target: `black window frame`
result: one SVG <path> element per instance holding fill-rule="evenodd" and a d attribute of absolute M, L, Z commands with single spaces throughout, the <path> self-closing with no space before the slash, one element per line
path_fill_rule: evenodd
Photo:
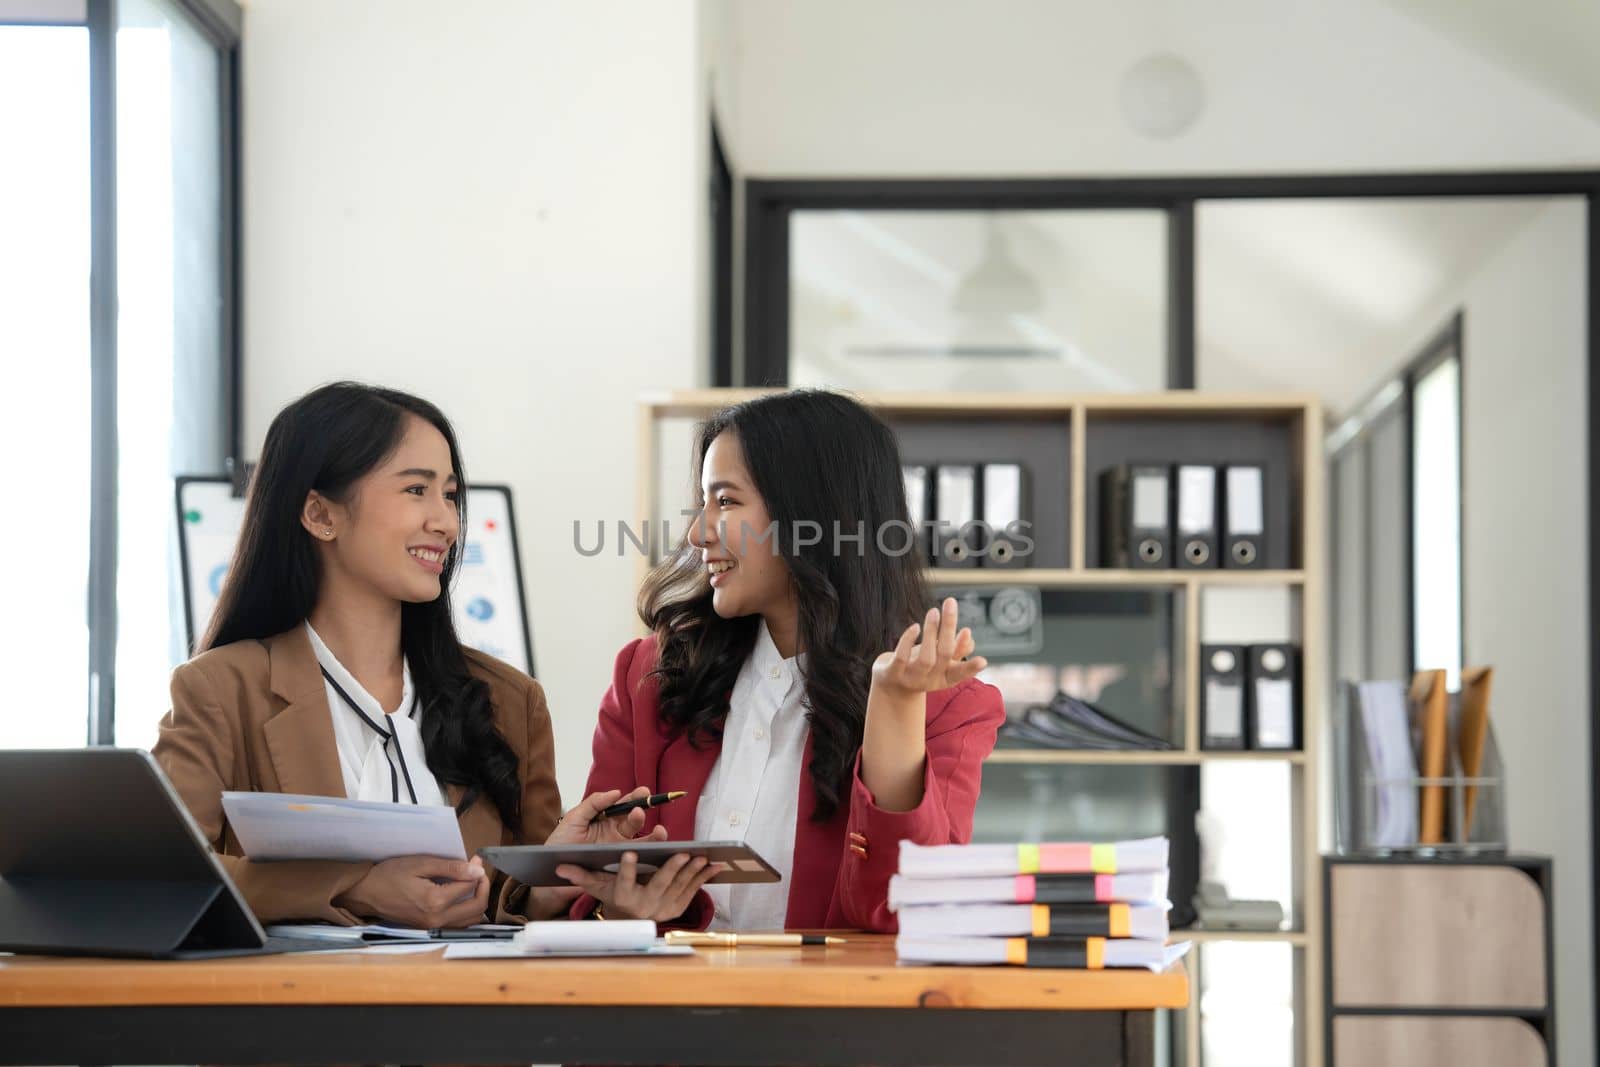
<path fill-rule="evenodd" d="M 1195 363 L 1194 198 L 1144 182 L 1088 179 L 862 180 L 746 180 L 744 184 L 745 258 L 743 372 L 739 382 L 713 364 L 711 380 L 718 385 L 777 386 L 788 385 L 789 345 L 789 222 L 794 210 L 964 210 L 971 211 L 1022 210 L 1155 209 L 1167 213 L 1168 388 L 1193 388 Z"/>

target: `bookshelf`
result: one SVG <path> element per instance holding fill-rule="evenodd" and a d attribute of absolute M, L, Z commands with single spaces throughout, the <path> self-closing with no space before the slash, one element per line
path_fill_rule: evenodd
<path fill-rule="evenodd" d="M 1323 940 L 1324 915 L 1318 847 L 1324 676 L 1324 504 L 1323 417 L 1318 399 L 1302 394 L 1229 394 L 1183 391 L 1147 394 L 955 393 L 853 393 L 894 427 L 908 461 L 922 461 L 925 454 L 979 462 L 1023 459 L 1032 474 L 1030 491 L 1038 567 L 1006 570 L 929 568 L 929 586 L 951 592 L 1024 585 L 1046 590 L 1139 590 L 1170 594 L 1177 642 L 1172 663 L 1173 750 L 1121 752 L 1000 748 L 987 761 L 998 768 L 1018 767 L 1043 774 L 1088 771 L 1126 775 L 1131 768 L 1201 768 L 1217 765 L 1280 765 L 1287 769 L 1293 929 L 1280 931 L 1184 930 L 1173 935 L 1197 942 L 1190 962 L 1194 1002 L 1173 1024 L 1181 1064 L 1201 1067 L 1202 1019 L 1198 1009 L 1206 945 L 1286 945 L 1292 952 L 1295 1063 L 1321 1067 L 1324 1049 Z M 1264 570 L 1126 570 L 1098 568 L 1098 471 L 1120 462 L 1190 459 L 1200 462 L 1260 462 L 1267 468 L 1269 545 Z M 1289 633 L 1260 640 L 1293 640 L 1299 647 L 1303 749 L 1286 752 L 1215 752 L 1200 748 L 1200 646 L 1203 642 L 1203 598 L 1238 591 L 1283 591 L 1290 605 Z M 763 395 L 767 390 L 713 389 L 644 395 L 638 405 L 638 516 L 677 519 L 677 503 L 662 486 L 688 488 L 688 426 L 725 406 Z M 1051 538 L 1046 515 L 1064 516 L 1063 536 Z M 651 561 L 640 555 L 636 563 L 641 580 Z M 675 434 L 681 448 L 664 448 L 662 439 Z"/>

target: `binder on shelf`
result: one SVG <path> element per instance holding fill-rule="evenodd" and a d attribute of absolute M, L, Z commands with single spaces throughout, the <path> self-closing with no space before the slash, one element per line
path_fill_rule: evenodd
<path fill-rule="evenodd" d="M 1264 644 L 1249 646 L 1248 666 L 1250 691 L 1248 702 L 1249 748 L 1262 750 L 1294 750 L 1300 747 L 1301 704 L 1299 687 L 1298 648 L 1287 644 Z"/>
<path fill-rule="evenodd" d="M 902 468 L 909 522 L 912 528 L 912 553 L 920 562 L 927 563 L 931 558 L 927 526 L 931 512 L 930 501 L 932 485 L 929 466 L 921 464 L 904 464 Z"/>
<path fill-rule="evenodd" d="M 1025 467 L 1018 463 L 989 463 L 982 466 L 981 487 L 981 502 L 983 522 L 987 530 L 987 543 L 981 566 L 997 568 L 1024 568 L 1031 564 L 1032 539 L 1027 536 L 1026 521 L 1027 480 Z"/>
<path fill-rule="evenodd" d="M 1213 750 L 1243 750 L 1246 745 L 1246 648 L 1236 645 L 1206 645 L 1201 647 L 1201 748 Z"/>
<path fill-rule="evenodd" d="M 1231 465 L 1225 468 L 1223 483 L 1223 509 L 1224 551 L 1221 562 L 1227 568 L 1252 569 L 1264 566 L 1264 468 L 1254 465 Z"/>
<path fill-rule="evenodd" d="M 965 568 L 977 567 L 979 561 L 973 542 L 973 525 L 977 517 L 978 471 L 972 464 L 940 464 L 936 469 L 936 480 L 934 547 L 934 566 Z"/>
<path fill-rule="evenodd" d="M 1178 545 L 1176 566 L 1182 569 L 1213 568 L 1217 566 L 1217 472 L 1215 467 L 1196 465 L 1180 465 L 1175 468 L 1175 523 Z"/>
<path fill-rule="evenodd" d="M 1162 466 L 1124 464 L 1104 470 L 1100 477 L 1101 503 L 1101 567 L 1127 569 L 1162 569 L 1171 568 L 1170 469 Z"/>

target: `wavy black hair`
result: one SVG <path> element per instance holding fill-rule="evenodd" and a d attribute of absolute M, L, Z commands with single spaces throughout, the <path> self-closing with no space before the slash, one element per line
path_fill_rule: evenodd
<path fill-rule="evenodd" d="M 337 382 L 317 388 L 284 408 L 272 421 L 248 490 L 241 533 L 212 621 L 199 646 L 202 651 L 243 640 L 264 639 L 305 623 L 315 606 L 322 575 L 321 556 L 300 520 L 309 491 L 346 504 L 356 483 L 390 457 L 401 443 L 409 417 L 422 418 L 445 437 L 458 483 L 457 507 L 465 530 L 467 481 L 453 428 L 438 407 L 408 393 L 352 382 Z M 516 753 L 496 729 L 488 686 L 471 674 L 450 613 L 450 586 L 461 558 L 459 540 L 444 562 L 440 596 L 429 603 L 402 603 L 401 643 L 423 711 L 418 720 L 429 768 L 440 782 L 464 787 L 458 812 L 487 795 L 507 827 L 520 827 L 520 785 Z"/>
<path fill-rule="evenodd" d="M 776 525 L 775 549 L 786 563 L 797 594 L 806 706 L 813 742 L 810 770 L 816 792 L 812 819 L 825 822 L 837 811 L 861 744 L 873 661 L 922 615 L 927 598 L 919 552 L 893 553 L 911 538 L 899 449 L 893 431 L 860 403 L 831 391 L 797 390 L 757 398 L 720 411 L 698 429 L 694 464 L 697 487 L 706 452 L 725 432 L 738 438 L 750 476 Z M 720 734 L 738 672 L 755 645 L 759 617 L 722 619 L 715 613 L 708 579 L 698 551 L 687 541 L 649 573 L 641 590 L 638 613 L 657 638 L 657 668 L 661 718 L 698 745 Z M 810 522 L 824 530 L 820 544 L 807 544 L 815 535 L 796 537 L 796 525 Z"/>

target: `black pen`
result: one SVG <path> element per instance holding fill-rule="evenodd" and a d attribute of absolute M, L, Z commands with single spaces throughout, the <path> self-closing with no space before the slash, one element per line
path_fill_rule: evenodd
<path fill-rule="evenodd" d="M 664 792 L 617 803 L 605 809 L 600 813 L 600 818 L 614 818 L 628 813 L 636 809 L 646 809 L 659 806 L 687 795 L 682 791 Z"/>
<path fill-rule="evenodd" d="M 519 926 L 499 925 L 482 925 L 468 928 L 439 928 L 429 930 L 430 939 L 446 941 L 494 940 L 510 940 L 523 928 Z"/>

